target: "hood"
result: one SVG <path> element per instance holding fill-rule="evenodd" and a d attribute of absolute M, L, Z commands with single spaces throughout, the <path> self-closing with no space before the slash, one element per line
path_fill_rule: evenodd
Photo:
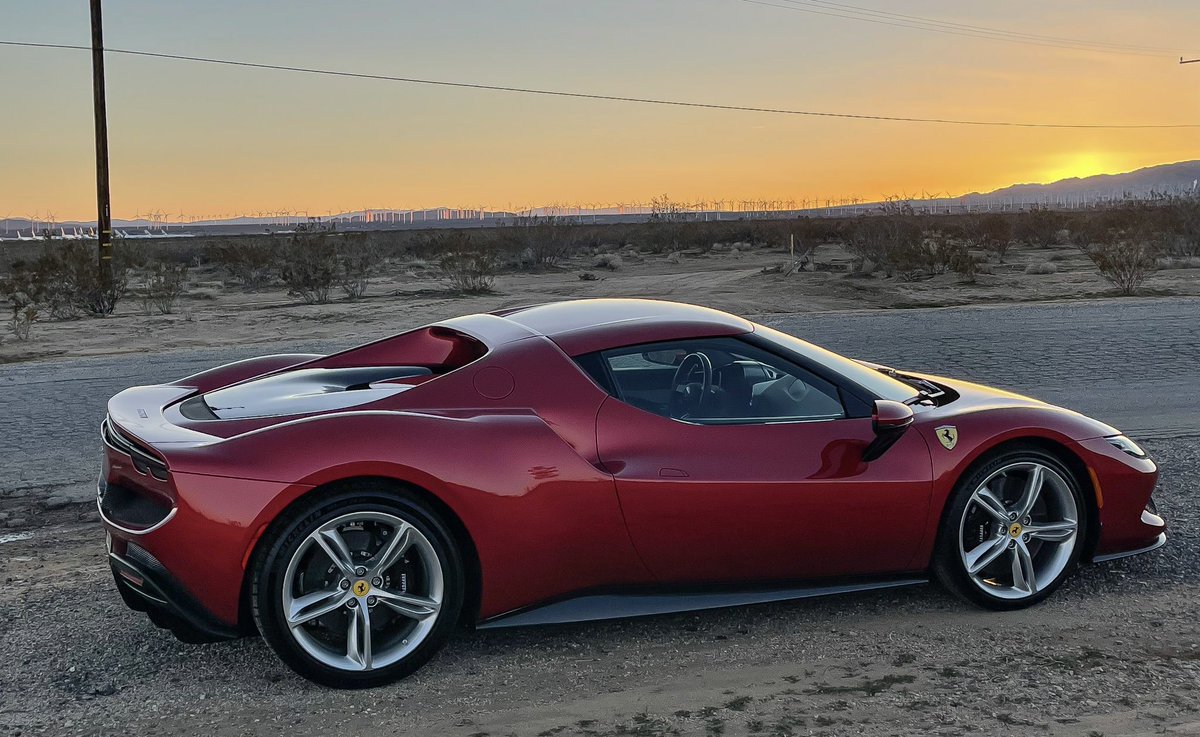
<path fill-rule="evenodd" d="M 1075 440 L 1083 440 L 1120 434 L 1116 428 L 1075 411 L 1013 392 L 963 380 L 905 371 L 896 371 L 899 376 L 930 383 L 942 389 L 947 394 L 937 400 L 939 404 L 918 413 L 918 418 L 939 423 L 970 416 L 988 415 L 998 419 L 998 424 L 1012 428 L 1047 429 L 1055 430 Z"/>

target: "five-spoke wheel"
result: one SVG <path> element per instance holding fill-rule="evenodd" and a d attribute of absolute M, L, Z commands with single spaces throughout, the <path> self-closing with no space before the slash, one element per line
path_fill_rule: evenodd
<path fill-rule="evenodd" d="M 449 535 L 433 513 L 416 499 L 390 491 L 384 496 L 376 495 L 380 488 L 368 482 L 368 489 L 318 498 L 315 510 L 299 509 L 292 524 L 276 531 L 277 538 L 259 561 L 255 578 L 255 614 L 265 638 L 296 671 L 329 685 L 349 687 L 378 685 L 408 674 L 436 651 L 456 620 L 462 604 L 462 567 Z"/>
<path fill-rule="evenodd" d="M 1079 485 L 1071 471 L 1052 455 L 1035 448 L 1014 447 L 985 461 L 961 480 L 944 516 L 934 568 L 940 580 L 956 593 L 985 606 L 1004 609 L 1026 606 L 1040 600 L 1061 582 L 1078 559 L 1087 508 L 1082 502 Z"/>

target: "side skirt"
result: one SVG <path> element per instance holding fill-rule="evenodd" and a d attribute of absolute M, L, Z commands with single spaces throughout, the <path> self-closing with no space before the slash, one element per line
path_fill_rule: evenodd
<path fill-rule="evenodd" d="M 478 624 L 476 629 L 490 629 L 584 622 L 666 614 L 804 599 L 880 589 L 887 589 L 928 583 L 928 578 L 907 578 L 889 580 L 774 589 L 736 590 L 666 593 L 593 594 L 580 596 L 540 606 L 499 615 Z"/>

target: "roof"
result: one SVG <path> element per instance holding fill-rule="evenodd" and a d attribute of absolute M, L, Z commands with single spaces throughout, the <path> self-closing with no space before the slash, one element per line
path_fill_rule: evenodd
<path fill-rule="evenodd" d="M 571 356 L 622 346 L 676 339 L 744 334 L 753 331 L 753 324 L 742 318 L 704 307 L 666 301 L 639 299 L 588 299 L 552 303 L 503 311 L 494 314 L 554 341 Z"/>

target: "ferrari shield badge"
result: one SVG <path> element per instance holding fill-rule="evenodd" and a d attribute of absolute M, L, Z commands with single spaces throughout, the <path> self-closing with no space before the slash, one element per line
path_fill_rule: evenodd
<path fill-rule="evenodd" d="M 942 445 L 948 450 L 953 450 L 957 444 L 958 436 L 958 432 L 956 427 L 951 425 L 936 427 L 935 432 Z"/>

